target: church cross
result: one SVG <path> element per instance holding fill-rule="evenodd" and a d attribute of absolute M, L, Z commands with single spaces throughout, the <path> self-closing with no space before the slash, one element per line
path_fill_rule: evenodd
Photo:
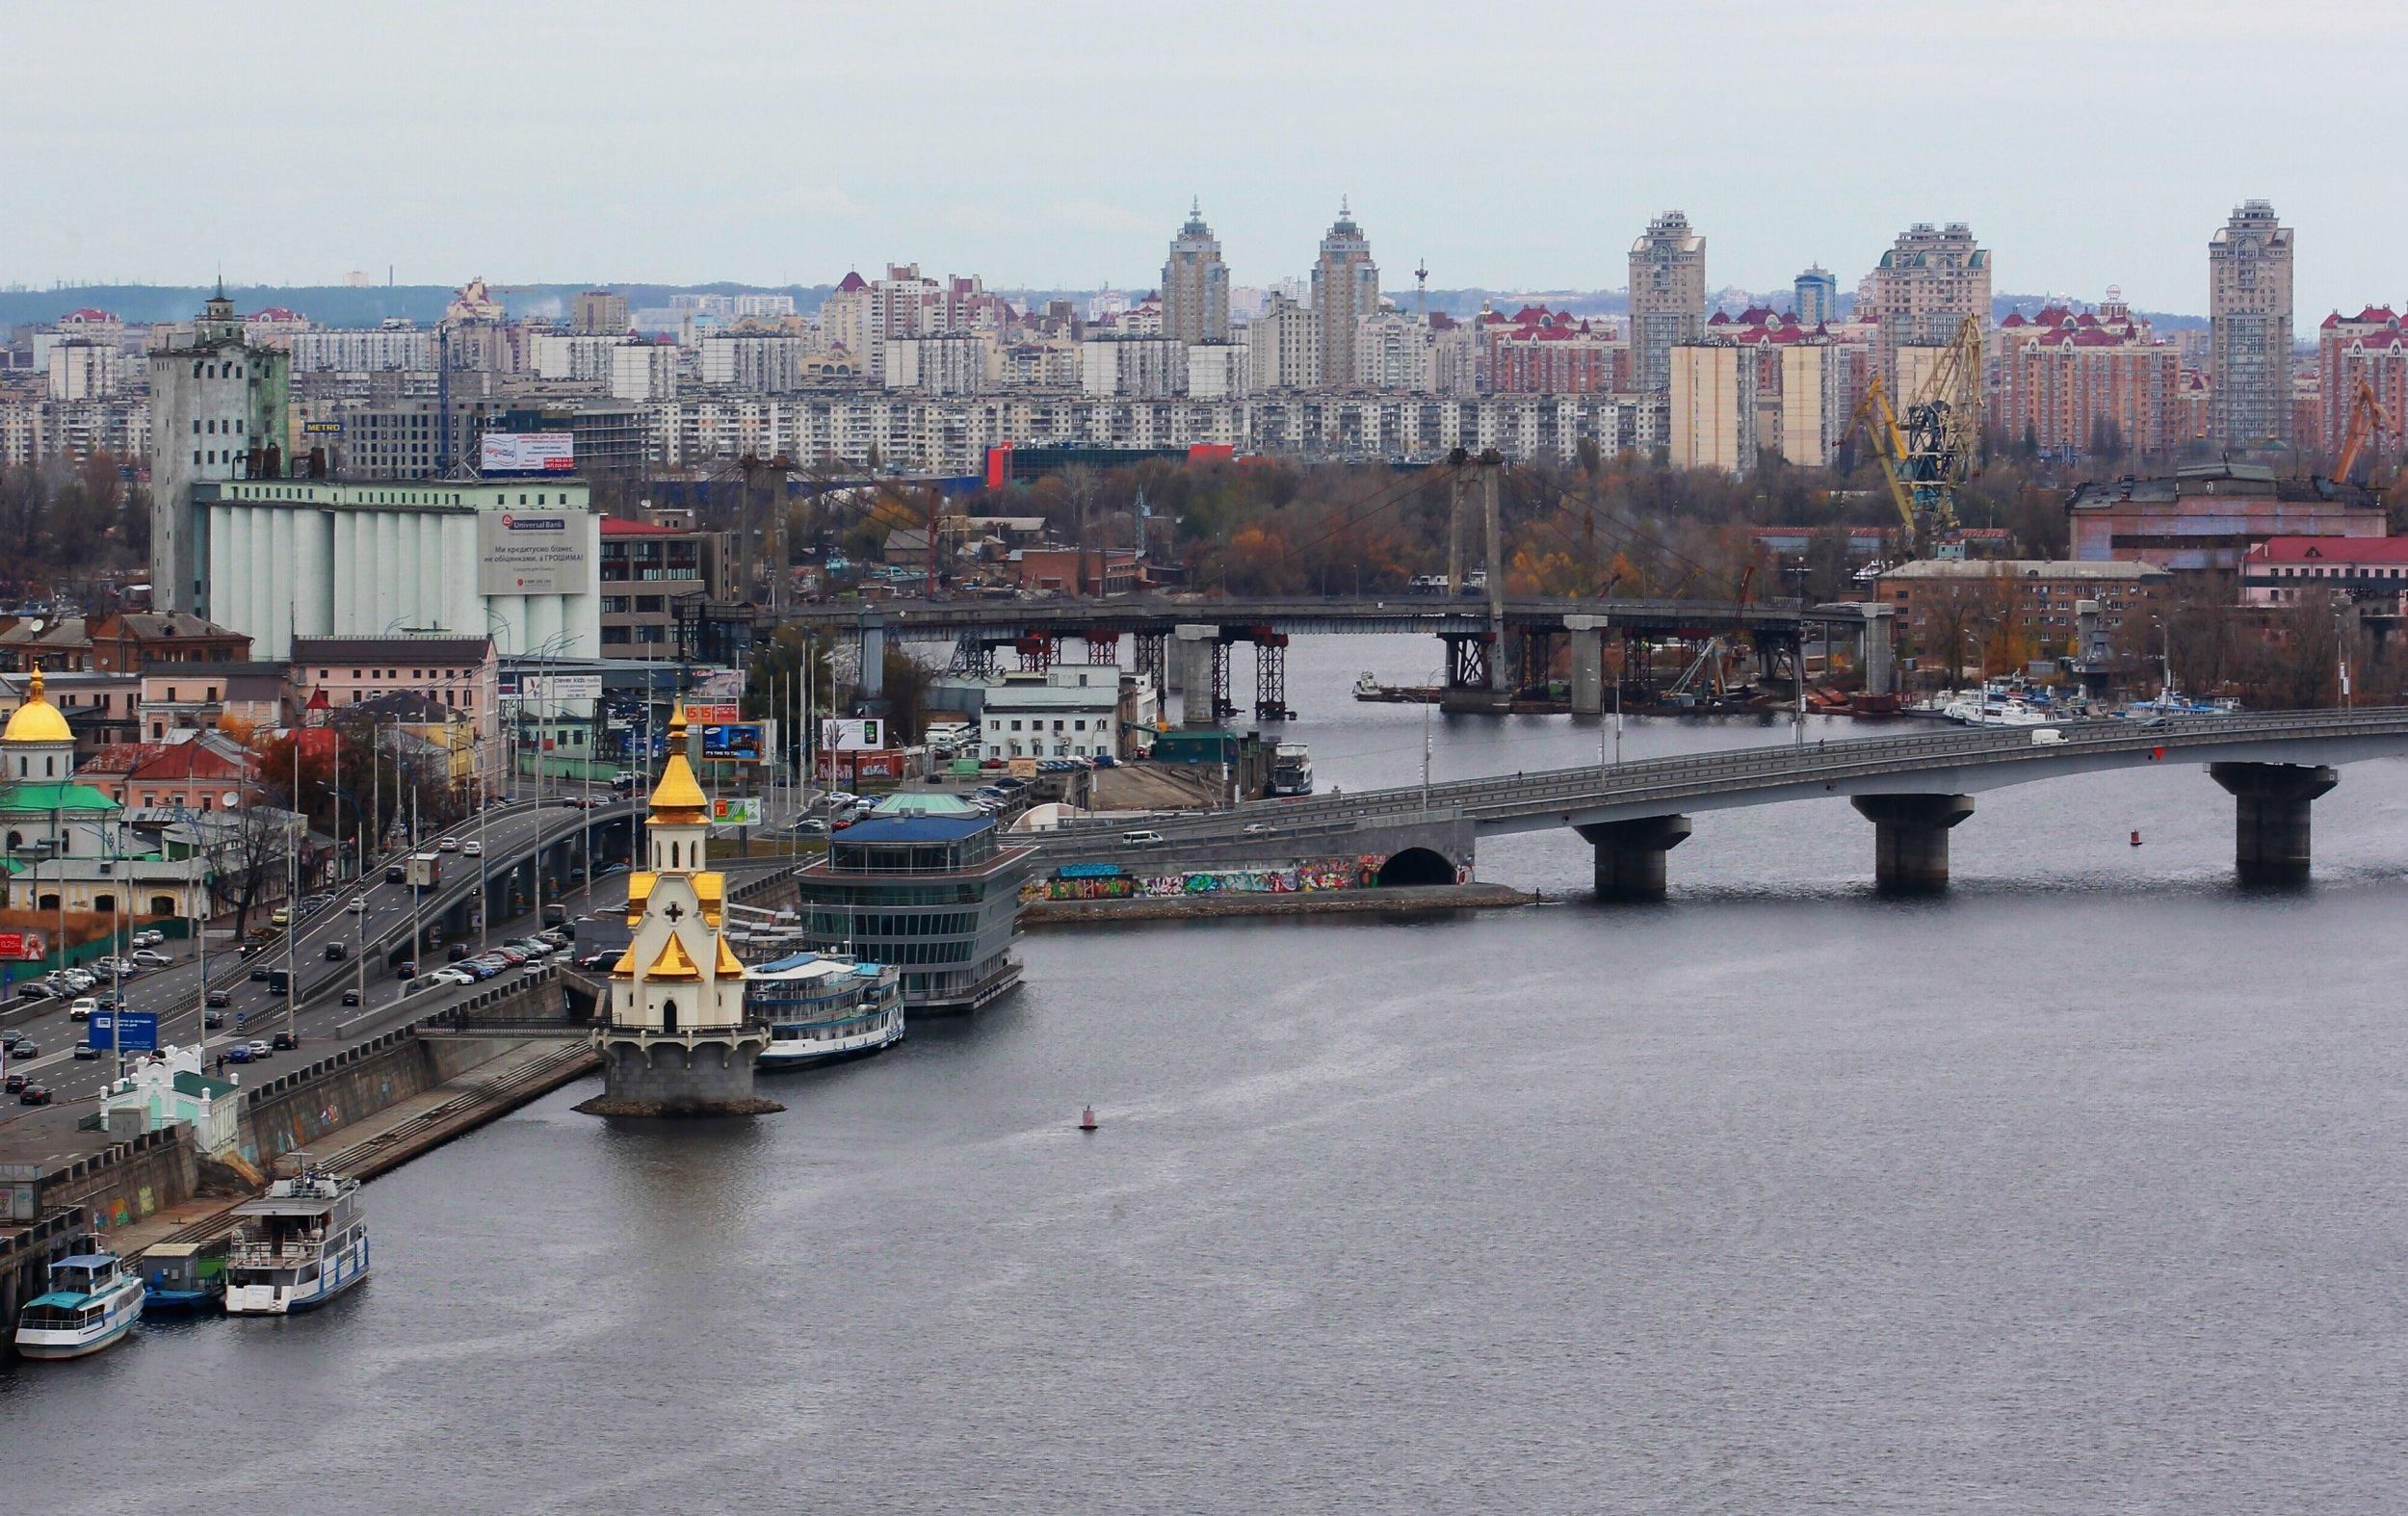
<path fill-rule="evenodd" d="M 663 915 L 672 924 L 678 922 L 687 914 L 678 903 L 672 902 L 665 909 Z"/>

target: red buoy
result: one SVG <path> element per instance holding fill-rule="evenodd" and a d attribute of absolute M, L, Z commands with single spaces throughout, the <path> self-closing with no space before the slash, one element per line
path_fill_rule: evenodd
<path fill-rule="evenodd" d="M 2136 848 L 2142 845 L 2141 835 L 2138 829 L 2133 829 L 2130 836 L 2130 846 Z"/>
<path fill-rule="evenodd" d="M 1084 1110 L 1079 1125 L 1079 1130 L 1091 1133 L 1097 1130 L 1099 1124 L 1093 1108 L 1090 1103 Z"/>

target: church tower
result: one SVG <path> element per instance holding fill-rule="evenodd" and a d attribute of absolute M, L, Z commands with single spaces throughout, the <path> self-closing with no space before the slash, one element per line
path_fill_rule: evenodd
<path fill-rule="evenodd" d="M 754 1059 L 767 1042 L 766 1027 L 746 1021 L 745 971 L 721 936 L 724 876 L 706 867 L 708 803 L 686 757 L 688 724 L 681 702 L 669 723 L 669 755 L 648 803 L 646 868 L 630 876 L 626 909 L 633 940 L 610 972 L 607 1023 L 594 1033 L 604 1065 L 605 1092 L 578 1109 L 601 1115 L 725 1115 L 757 1113 L 784 1109 L 754 1094 Z"/>

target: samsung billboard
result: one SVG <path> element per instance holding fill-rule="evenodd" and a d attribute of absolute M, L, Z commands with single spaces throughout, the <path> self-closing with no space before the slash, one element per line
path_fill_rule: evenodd
<path fill-rule="evenodd" d="M 511 510 L 479 514 L 479 592 L 485 595 L 592 594 L 597 582 L 591 548 L 593 519 L 588 511 Z"/>

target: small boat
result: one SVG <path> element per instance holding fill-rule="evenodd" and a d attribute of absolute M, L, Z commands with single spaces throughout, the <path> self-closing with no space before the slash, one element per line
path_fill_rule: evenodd
<path fill-rule="evenodd" d="M 370 1270 L 370 1251 L 356 1180 L 305 1168 L 300 1177 L 275 1181 L 265 1197 L 240 1205 L 234 1213 L 240 1226 L 225 1262 L 224 1307 L 228 1315 L 283 1315 L 317 1308 L 362 1281 Z"/>
<path fill-rule="evenodd" d="M 1367 670 L 1360 673 L 1353 689 L 1353 693 L 1357 698 L 1370 699 L 1379 698 L 1384 693 L 1374 671 Z"/>
<path fill-rule="evenodd" d="M 32 1360 L 70 1359 L 98 1352 L 124 1337 L 143 1314 L 145 1294 L 142 1280 L 124 1270 L 118 1256 L 106 1252 L 66 1257 L 48 1266 L 48 1291 L 26 1304 L 19 1315 L 14 1343 L 19 1355 Z"/>
<path fill-rule="evenodd" d="M 870 1057 L 902 1041 L 906 1033 L 901 972 L 895 966 L 861 962 L 847 955 L 802 952 L 748 969 L 745 987 L 747 1015 L 768 1024 L 771 1039 L 756 1058 L 756 1066 L 764 1071 L 812 1067 Z"/>
<path fill-rule="evenodd" d="M 224 1267 L 229 1244 L 222 1239 L 208 1242 L 177 1242 L 155 1245 L 143 1256 L 141 1267 L 145 1286 L 145 1310 L 150 1314 L 208 1314 L 222 1307 L 225 1286 Z"/>

